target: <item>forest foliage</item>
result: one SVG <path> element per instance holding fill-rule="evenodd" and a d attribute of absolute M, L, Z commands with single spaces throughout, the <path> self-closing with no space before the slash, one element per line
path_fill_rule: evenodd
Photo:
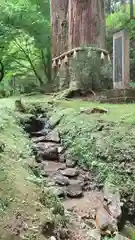
<path fill-rule="evenodd" d="M 130 19 L 130 6 L 128 5 L 127 4 L 126 9 L 122 7 L 121 6 L 120 10 L 115 12 L 108 15 L 106 19 L 106 24 L 107 30 L 106 28 L 107 40 L 107 47 L 109 51 L 111 54 L 112 56 L 113 47 L 112 49 L 113 43 L 113 34 L 121 30 L 125 30 L 128 32 L 130 41 L 130 79 L 132 80 L 132 84 L 133 88 L 135 86 L 134 81 L 135 83 L 135 19 Z M 135 4 L 134 6 L 134 15 L 135 13 Z"/>
<path fill-rule="evenodd" d="M 18 0 L 20 1 L 12 0 L 7 2 L 5 0 L 1 2 L 0 10 L 2 13 L 0 17 L 0 58 L 4 65 L 4 70 L 5 72 L 4 79 L 1 83 L 0 88 L 1 94 L 9 95 L 18 91 L 22 93 L 31 91 L 43 86 L 51 77 L 50 75 L 51 57 L 51 52 L 50 45 L 51 41 L 50 26 L 50 17 L 49 0 L 41 1 L 43 0 Z"/>
<path fill-rule="evenodd" d="M 4 68 L 4 77 L 0 85 L 0 96 L 7 96 L 20 93 L 24 93 L 37 92 L 46 89 L 46 83 L 50 82 L 52 78 L 51 75 L 51 34 L 50 11 L 50 0 L 9 0 L 11 1 L 2 0 L 0 7 L 1 14 L 0 17 L 0 60 L 3 64 Z M 135 20 L 130 20 L 130 8 L 127 4 L 126 11 L 119 3 L 119 1 L 112 1 L 112 5 L 113 9 L 111 13 L 106 12 L 107 40 L 107 49 L 112 55 L 112 45 L 113 33 L 123 29 L 128 30 L 131 42 L 130 47 L 131 80 L 135 79 L 135 42 Z"/>

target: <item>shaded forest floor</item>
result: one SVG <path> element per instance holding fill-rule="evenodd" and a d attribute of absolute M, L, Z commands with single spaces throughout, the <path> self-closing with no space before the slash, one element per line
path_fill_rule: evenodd
<path fill-rule="evenodd" d="M 99 182 L 107 182 L 119 187 L 123 198 L 128 197 L 133 199 L 133 191 L 135 188 L 135 114 L 135 104 L 126 104 L 118 105 L 91 103 L 87 101 L 75 100 L 68 101 L 62 100 L 57 100 L 48 96 L 35 96 L 31 97 L 22 97 L 22 102 L 33 107 L 39 105 L 43 108 L 48 108 L 48 115 L 55 120 L 61 116 L 63 117 L 60 123 L 57 127 L 60 133 L 63 145 L 69 152 L 78 161 L 78 165 L 82 165 L 94 171 L 98 178 Z M 27 135 L 19 124 L 20 115 L 14 111 L 14 103 L 16 98 L 0 99 L 0 102 L 0 178 L 0 235 L 2 240 L 19 240 L 20 238 L 14 235 L 16 231 L 20 231 L 22 238 L 25 234 L 25 239 L 34 239 L 39 240 L 45 239 L 41 233 L 42 227 L 50 218 L 53 223 L 55 218 L 55 224 L 61 224 L 61 221 L 66 221 L 66 216 L 53 215 L 49 207 L 42 206 L 39 202 L 38 196 L 41 194 L 41 189 L 42 183 L 35 179 L 28 167 L 28 163 L 32 163 L 34 160 Z M 80 113 L 81 109 L 97 107 L 104 108 L 109 111 L 105 114 L 90 114 Z M 18 213 L 21 219 L 21 226 L 18 230 L 14 223 L 14 219 L 18 218 Z M 131 216 L 135 214 L 132 204 L 131 205 Z"/>

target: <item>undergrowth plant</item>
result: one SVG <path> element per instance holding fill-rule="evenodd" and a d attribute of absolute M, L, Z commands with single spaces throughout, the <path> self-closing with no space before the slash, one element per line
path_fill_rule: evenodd
<path fill-rule="evenodd" d="M 65 148 L 69 150 L 74 159 L 78 159 L 78 164 L 87 166 L 87 168 L 91 169 L 98 175 L 98 179 L 102 182 L 106 180 L 112 184 L 116 186 L 125 186 L 129 189 L 129 193 L 131 193 L 135 185 L 134 184 L 135 178 L 134 171 L 132 171 L 132 164 L 134 157 L 135 152 L 134 135 L 135 133 L 131 127 L 127 125 L 101 121 L 101 123 L 97 120 L 98 115 L 88 116 L 84 114 L 80 114 L 76 112 L 71 108 L 63 109 L 59 111 L 54 111 L 54 119 L 60 114 L 64 114 L 64 117 L 62 119 L 58 128 L 61 134 Z M 125 168 L 126 161 L 128 161 L 129 167 Z M 100 132 L 101 126 L 103 128 Z"/>
<path fill-rule="evenodd" d="M 113 34 L 122 30 L 126 30 L 128 32 L 130 41 L 130 78 L 134 83 L 135 79 L 135 52 L 134 48 L 135 36 L 135 22 L 133 18 L 133 20 L 131 19 L 130 21 L 130 9 L 129 5 L 126 5 L 126 9 L 124 11 L 122 7 L 119 11 L 109 14 L 106 19 L 107 33 L 107 47 L 111 55 L 112 55 L 113 47 Z M 131 87 L 134 87 L 134 84 L 131 84 Z M 134 13 L 135 11 L 135 4 L 134 6 Z"/>
<path fill-rule="evenodd" d="M 64 212 L 63 207 L 55 196 L 51 192 L 45 191 L 43 196 L 44 202 L 44 206 L 39 200 L 39 196 L 41 192 L 41 188 L 45 190 L 46 183 L 41 176 L 39 172 L 35 171 L 34 166 L 31 170 L 29 167 L 34 165 L 34 157 L 32 152 L 31 143 L 27 135 L 24 131 L 20 120 L 20 115 L 15 109 L 14 103 L 14 99 L 11 98 L 8 103 L 8 100 L 1 100 L 2 102 L 0 105 L 0 151 L 0 239 L 3 240 L 11 239 L 13 235 L 14 223 L 15 218 L 17 213 L 20 213 L 23 218 L 27 218 L 25 222 L 27 226 L 25 233 L 23 233 L 25 239 L 32 239 L 41 240 L 46 238 L 43 236 L 41 226 L 45 226 L 46 222 L 49 224 L 55 223 L 55 227 L 64 226 L 67 220 Z M 26 115 L 22 115 L 21 117 L 27 119 L 31 116 L 33 116 L 26 113 Z M 31 108 L 31 113 L 36 111 L 34 106 L 32 110 Z M 38 231 L 31 231 L 32 227 L 34 229 L 38 229 Z"/>

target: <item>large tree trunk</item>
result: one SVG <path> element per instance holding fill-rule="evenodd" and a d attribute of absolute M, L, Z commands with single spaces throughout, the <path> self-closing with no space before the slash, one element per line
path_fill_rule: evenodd
<path fill-rule="evenodd" d="M 105 23 L 104 4 L 104 0 L 69 0 L 69 48 L 71 49 L 75 47 L 78 47 L 82 45 L 95 45 L 99 47 L 105 48 Z"/>
<path fill-rule="evenodd" d="M 54 57 L 58 56 L 64 52 L 68 50 L 68 4 L 69 0 L 51 0 L 51 12 L 52 30 L 52 56 Z"/>
<path fill-rule="evenodd" d="M 52 47 L 53 57 L 58 56 L 63 53 L 74 48 L 84 46 L 91 46 L 91 45 L 96 47 L 105 48 L 105 21 L 104 4 L 104 0 L 51 0 L 51 4 L 52 30 Z M 88 89 L 92 88 L 95 89 L 101 89 L 103 84 L 100 80 L 101 79 L 100 68 L 102 62 L 100 58 L 102 54 L 99 52 L 93 53 L 93 60 L 88 53 L 89 49 L 83 49 L 83 51 L 78 51 L 77 54 L 68 54 L 66 62 L 69 64 L 65 64 L 63 60 L 55 62 L 53 63 L 57 65 L 54 68 L 54 76 L 57 80 L 57 89 L 73 88 Z M 62 63 L 61 65 L 58 63 Z"/>
<path fill-rule="evenodd" d="M 104 4 L 104 0 L 66 0 L 51 0 L 51 9 L 52 31 L 52 53 L 53 57 L 59 56 L 62 53 L 66 51 L 75 47 L 78 47 L 82 45 L 90 45 L 90 44 L 105 48 L 105 25 Z"/>

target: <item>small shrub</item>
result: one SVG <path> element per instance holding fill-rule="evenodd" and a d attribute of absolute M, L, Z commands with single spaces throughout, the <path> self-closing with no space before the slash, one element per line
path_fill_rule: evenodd
<path fill-rule="evenodd" d="M 0 198 L 0 212 L 2 212 L 6 210 L 6 209 L 9 205 L 9 200 L 5 198 L 4 200 L 4 198 Z"/>
<path fill-rule="evenodd" d="M 108 88 L 105 83 L 104 80 L 110 78 L 112 83 L 112 78 L 109 77 L 113 74 L 110 75 L 109 66 L 107 69 L 107 65 L 105 66 L 101 59 L 101 53 L 100 53 L 95 50 L 88 48 L 87 51 L 80 51 L 77 56 L 77 60 L 74 60 L 73 58 L 72 62 L 70 62 L 69 72 L 72 89 L 75 85 L 78 88 L 82 89 L 86 92 L 91 89 L 96 90 L 100 90 L 104 88 Z M 105 76 L 104 74 L 104 70 L 103 72 L 104 66 L 106 69 L 106 73 L 108 70 L 108 74 L 107 72 Z M 109 82 L 108 80 L 108 84 L 109 86 Z"/>
<path fill-rule="evenodd" d="M 113 49 L 113 34 L 122 30 L 126 30 L 128 32 L 130 40 L 130 79 L 133 81 L 135 81 L 135 43 L 135 22 L 134 20 L 130 20 L 130 10 L 129 5 L 126 10 L 124 12 L 122 8 L 120 11 L 113 13 L 108 16 L 106 20 L 107 30 L 107 48 L 110 54 L 112 55 Z M 135 6 L 134 9 L 135 11 Z"/>
<path fill-rule="evenodd" d="M 40 200 L 43 205 L 50 209 L 52 209 L 52 213 L 56 215 L 59 214 L 63 216 L 64 216 L 64 208 L 59 199 L 49 190 L 44 189 L 41 194 L 40 196 Z"/>

